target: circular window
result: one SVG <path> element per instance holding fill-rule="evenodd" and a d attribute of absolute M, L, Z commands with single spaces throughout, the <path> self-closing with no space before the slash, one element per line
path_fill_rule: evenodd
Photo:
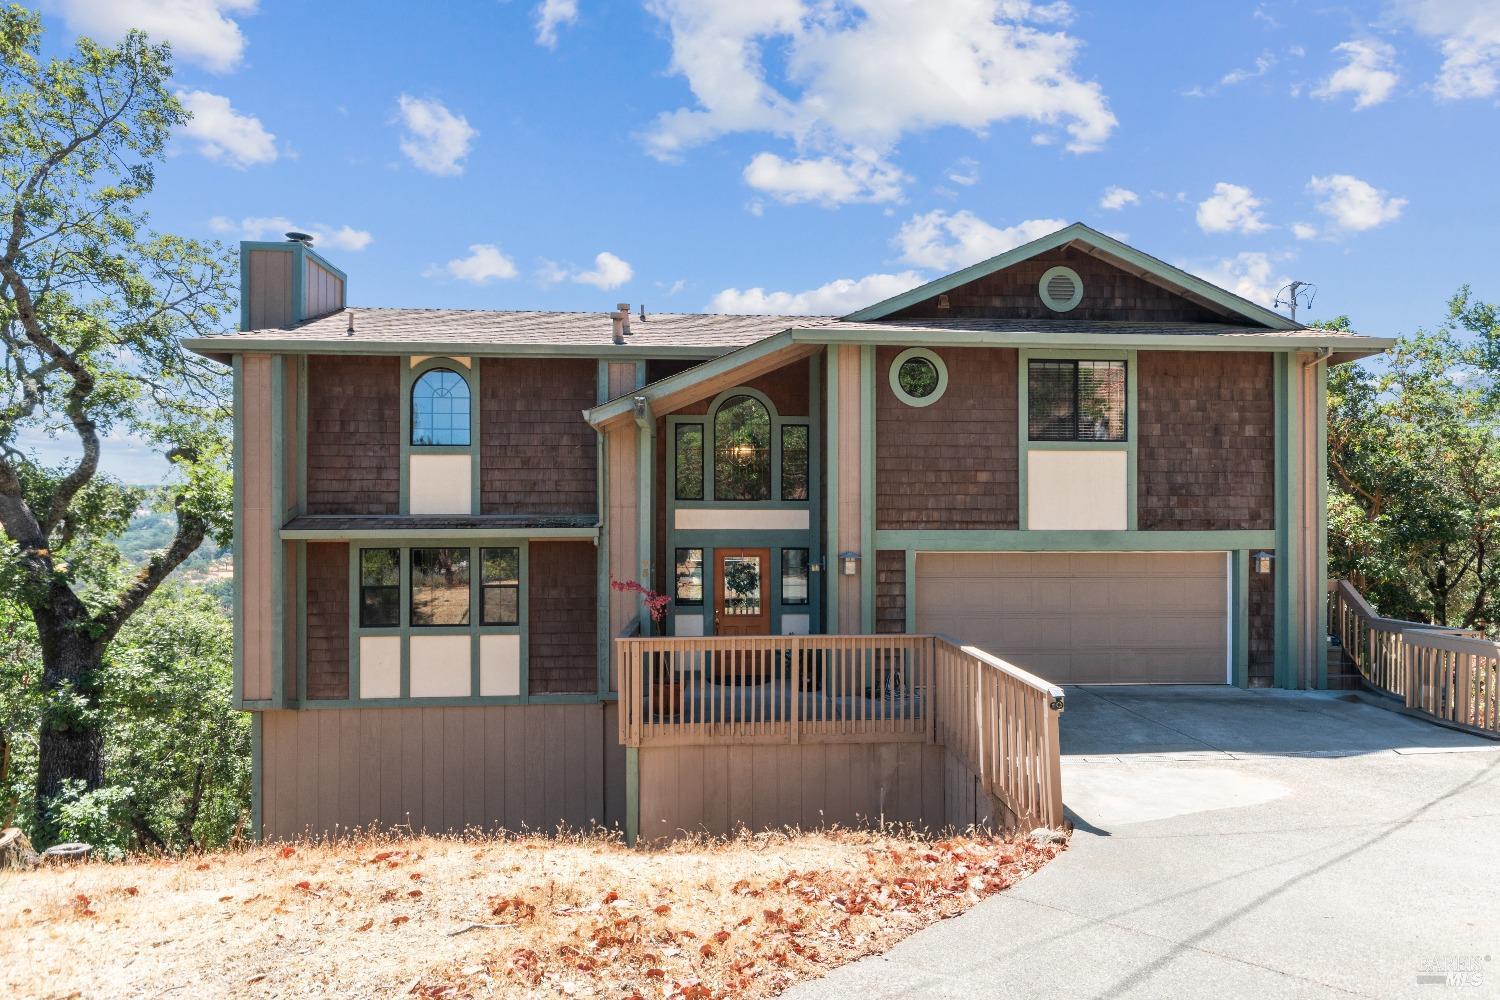
<path fill-rule="evenodd" d="M 930 405 L 938 400 L 946 390 L 948 378 L 946 367 L 940 357 L 932 351 L 924 348 L 911 348 L 901 352 L 892 363 L 889 374 L 890 385 L 893 392 L 908 405 L 919 407 Z"/>
<path fill-rule="evenodd" d="M 1053 311 L 1066 312 L 1077 306 L 1081 300 L 1083 292 L 1082 282 L 1077 272 L 1067 266 L 1056 266 L 1047 270 L 1042 276 L 1039 283 L 1039 293 L 1044 304 Z"/>

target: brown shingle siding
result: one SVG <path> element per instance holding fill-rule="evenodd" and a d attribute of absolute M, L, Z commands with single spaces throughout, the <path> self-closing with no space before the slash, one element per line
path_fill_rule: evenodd
<path fill-rule="evenodd" d="M 1252 569 L 1249 579 L 1248 678 L 1250 687 L 1268 687 L 1274 683 L 1274 647 L 1275 643 L 1274 608 L 1275 603 L 1274 574 L 1255 574 Z"/>
<path fill-rule="evenodd" d="M 875 631 L 880 634 L 900 634 L 906 632 L 906 605 L 907 599 L 906 556 L 904 550 L 877 551 L 876 566 L 875 615 Z"/>
<path fill-rule="evenodd" d="M 949 310 L 939 310 L 937 298 L 924 300 L 892 315 L 891 319 L 946 318 L 986 318 L 1216 322 L 1227 318 L 1174 293 L 1072 247 L 1060 247 L 973 281 L 948 292 Z M 1038 287 L 1043 273 L 1060 264 L 1076 270 L 1085 288 L 1079 305 L 1063 315 L 1043 304 Z"/>
<path fill-rule="evenodd" d="M 307 695 L 309 699 L 342 699 L 350 697 L 349 670 L 350 653 L 349 644 L 349 549 L 347 543 L 309 543 L 306 551 Z"/>
<path fill-rule="evenodd" d="M 771 400 L 779 415 L 785 417 L 807 416 L 810 412 L 809 398 L 810 382 L 810 361 L 803 360 L 763 374 L 743 384 L 747 387 L 762 392 Z M 678 415 L 706 414 L 713 401 L 712 397 L 680 408 L 673 412 Z"/>
<path fill-rule="evenodd" d="M 1274 526 L 1275 424 L 1272 355 L 1263 353 L 1142 351 L 1138 356 L 1138 523 L 1141 530 L 1268 530 Z"/>
<path fill-rule="evenodd" d="M 596 548 L 592 543 L 535 541 L 530 544 L 527 594 L 529 631 L 528 646 L 529 690 L 531 694 L 590 693 L 598 690 L 596 635 Z"/>
<path fill-rule="evenodd" d="M 307 512 L 313 514 L 396 514 L 399 510 L 400 484 L 400 359 L 393 357 L 312 356 L 308 360 Z"/>
<path fill-rule="evenodd" d="M 877 526 L 881 529 L 1018 529 L 1017 351 L 1010 349 L 967 348 L 938 350 L 948 370 L 948 389 L 937 402 L 925 407 L 912 407 L 899 400 L 889 387 L 888 370 L 901 348 L 879 348 L 876 358 L 876 492 Z"/>
<path fill-rule="evenodd" d="M 481 512 L 485 514 L 589 514 L 597 511 L 596 472 L 596 433 L 581 416 L 581 411 L 595 404 L 597 363 L 584 359 L 482 359 L 480 383 L 480 460 Z"/>

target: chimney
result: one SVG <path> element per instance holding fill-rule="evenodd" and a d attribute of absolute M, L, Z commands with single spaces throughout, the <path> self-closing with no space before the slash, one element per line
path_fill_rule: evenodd
<path fill-rule="evenodd" d="M 622 345 L 625 343 L 623 331 L 624 320 L 618 311 L 610 314 L 612 325 L 612 342 L 617 345 Z"/>
<path fill-rule="evenodd" d="M 293 327 L 306 321 L 339 312 L 346 306 L 347 279 L 345 274 L 313 249 L 313 236 L 303 232 L 287 232 L 285 242 L 245 241 L 240 244 L 240 327 L 242 331 Z"/>
<path fill-rule="evenodd" d="M 627 337 L 631 332 L 630 325 L 631 316 L 629 303 L 618 303 L 617 308 L 622 318 L 622 333 Z"/>

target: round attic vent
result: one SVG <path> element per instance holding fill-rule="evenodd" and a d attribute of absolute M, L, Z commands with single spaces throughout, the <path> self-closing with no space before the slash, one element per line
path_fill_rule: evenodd
<path fill-rule="evenodd" d="M 1081 279 L 1077 272 L 1067 266 L 1056 266 L 1047 270 L 1042 276 L 1039 283 L 1039 293 L 1044 304 L 1053 311 L 1066 312 L 1076 307 L 1082 299 L 1083 287 Z"/>

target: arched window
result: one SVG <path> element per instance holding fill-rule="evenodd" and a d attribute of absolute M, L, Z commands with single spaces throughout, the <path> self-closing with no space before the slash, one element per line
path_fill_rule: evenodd
<path fill-rule="evenodd" d="M 771 497 L 771 417 L 765 405 L 750 395 L 738 395 L 725 400 L 714 416 L 714 499 L 721 501 L 768 501 Z"/>
<path fill-rule="evenodd" d="M 411 444 L 419 446 L 468 446 L 470 442 L 470 395 L 468 383 L 462 376 L 449 369 L 437 368 L 424 372 L 413 385 L 411 403 Z"/>

